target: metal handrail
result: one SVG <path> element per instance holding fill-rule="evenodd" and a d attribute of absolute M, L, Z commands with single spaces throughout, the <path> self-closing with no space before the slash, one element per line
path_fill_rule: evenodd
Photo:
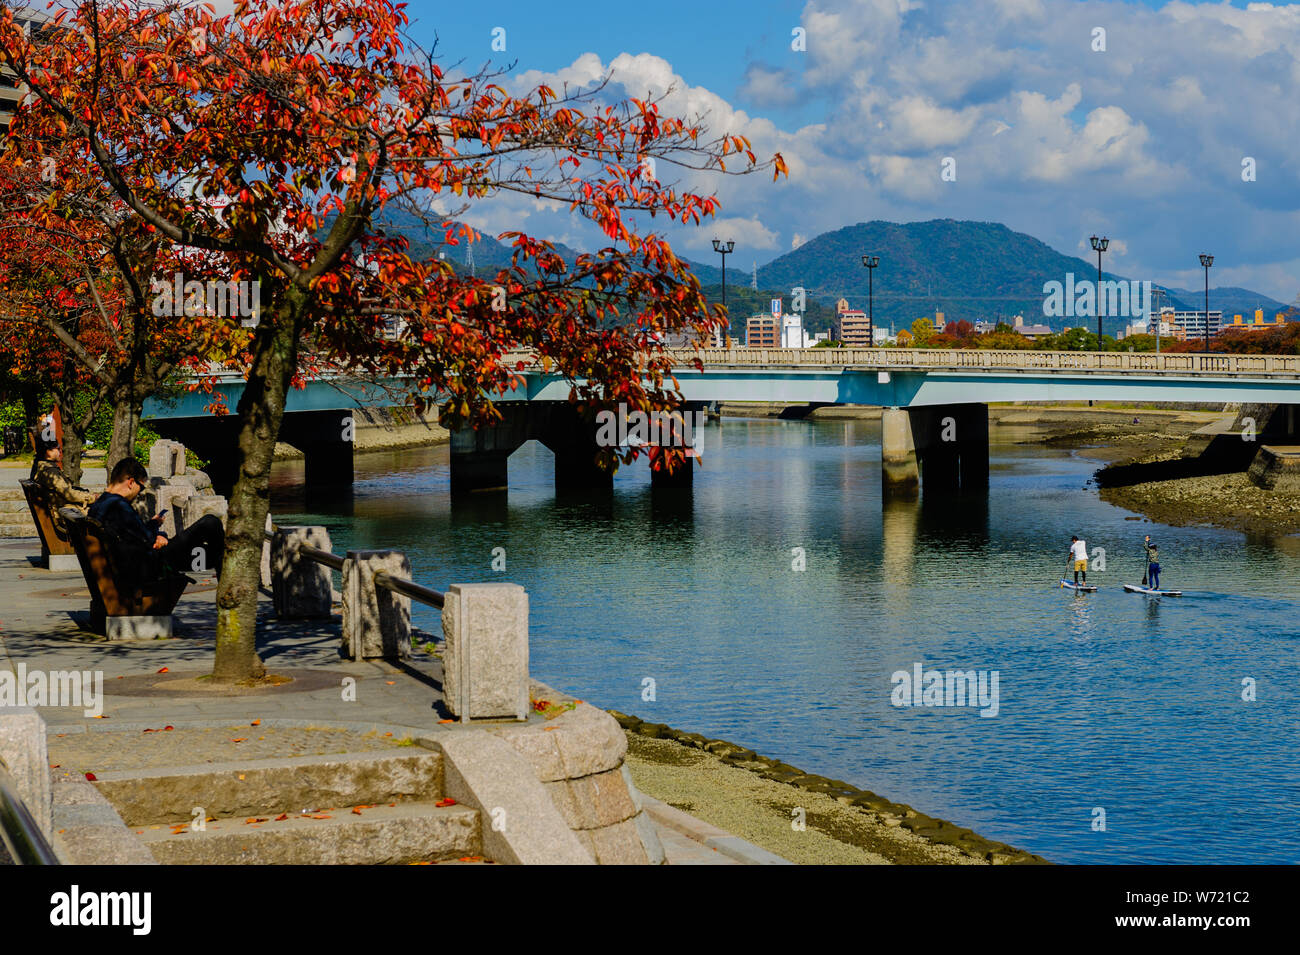
<path fill-rule="evenodd" d="M 417 601 L 440 609 L 445 605 L 445 594 L 406 579 L 395 577 L 385 572 L 379 571 L 373 575 L 375 585 Z M 342 572 L 346 559 L 330 552 L 304 545 L 299 548 L 299 553 L 311 560 Z M 264 531 L 264 536 L 267 541 L 274 541 L 274 533 Z"/>
<path fill-rule="evenodd" d="M 444 594 L 402 578 L 395 577 L 383 571 L 376 571 L 373 576 L 375 585 L 405 596 L 413 600 L 442 609 L 446 600 Z"/>
<path fill-rule="evenodd" d="M 24 803 L 16 794 L 16 786 L 6 766 L 0 760 L 0 839 L 6 847 L 13 862 L 19 865 L 57 865 L 61 864 L 45 837 Z"/>
<path fill-rule="evenodd" d="M 342 571 L 344 567 L 345 559 L 330 552 L 321 550 L 307 545 L 299 546 L 299 553 L 311 560 L 337 570 Z"/>

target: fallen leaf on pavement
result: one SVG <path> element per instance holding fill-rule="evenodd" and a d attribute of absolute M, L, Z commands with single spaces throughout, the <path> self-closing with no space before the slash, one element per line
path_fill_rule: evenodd
<path fill-rule="evenodd" d="M 446 797 L 435 804 L 438 808 L 447 807 L 458 804 L 456 800 L 450 797 Z"/>
<path fill-rule="evenodd" d="M 155 672 L 160 673 L 165 673 L 169 672 L 169 667 L 165 666 Z"/>
<path fill-rule="evenodd" d="M 96 781 L 97 779 L 96 775 L 92 772 L 87 772 L 84 774 L 87 781 Z"/>
<path fill-rule="evenodd" d="M 256 726 L 260 725 L 261 721 L 260 718 L 252 721 L 250 725 L 252 726 Z"/>
<path fill-rule="evenodd" d="M 275 818 L 275 821 L 282 821 L 288 818 L 288 813 L 283 813 Z"/>

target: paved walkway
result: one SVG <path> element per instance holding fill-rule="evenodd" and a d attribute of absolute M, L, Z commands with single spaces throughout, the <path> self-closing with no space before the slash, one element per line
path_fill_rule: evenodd
<path fill-rule="evenodd" d="M 234 696 L 202 688 L 202 678 L 212 671 L 215 624 L 215 579 L 199 578 L 177 605 L 173 640 L 111 643 L 85 629 L 90 598 L 81 573 L 52 573 L 34 565 L 40 542 L 34 539 L 0 540 L 0 671 L 77 671 L 102 677 L 102 698 L 80 698 L 75 705 L 38 706 L 52 736 L 107 730 L 161 731 L 166 727 L 234 726 L 297 727 L 336 727 L 398 739 L 415 734 L 458 731 L 442 704 L 442 664 L 437 656 L 418 648 L 412 660 L 395 665 L 382 661 L 354 662 L 340 658 L 340 620 L 289 622 L 275 620 L 268 594 L 259 600 L 258 649 L 270 673 L 294 677 L 285 687 L 250 690 Z M 690 824 L 672 825 L 656 819 L 671 864 L 735 864 L 737 860 L 703 844 L 713 833 L 692 831 Z M 432 635 L 415 632 L 421 644 L 432 641 Z M 249 743 L 258 744 L 258 732 L 249 731 Z"/>

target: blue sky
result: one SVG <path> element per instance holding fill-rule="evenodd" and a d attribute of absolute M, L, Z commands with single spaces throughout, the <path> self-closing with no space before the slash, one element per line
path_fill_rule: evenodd
<path fill-rule="evenodd" d="M 514 3 L 448 4 L 417 0 L 408 6 L 418 40 L 431 43 L 436 29 L 444 63 L 516 62 L 514 82 L 520 91 L 539 82 L 587 82 L 612 71 L 612 93 L 642 96 L 672 85 L 678 113 L 707 112 L 711 128 L 748 135 L 761 157 L 780 151 L 791 165 L 790 179 L 774 186 L 767 176 L 689 181 L 723 199 L 719 220 L 703 228 L 671 233 L 675 248 L 706 260 L 713 235 L 735 238 L 737 267 L 768 261 L 822 232 L 874 218 L 904 221 L 947 218 L 1001 221 L 1067 252 L 1084 255 L 1092 231 L 1112 236 L 1107 270 L 1171 285 L 1200 287 L 1199 251 L 1217 255 L 1211 285 L 1245 285 L 1289 303 L 1300 291 L 1300 133 L 1300 9 L 1294 4 L 1092 2 L 1088 0 L 761 0 L 754 2 Z M 475 208 L 469 220 L 492 233 L 517 226 L 588 249 L 601 237 L 565 212 L 507 199 Z M 490 50 L 495 27 L 506 29 L 506 53 Z M 807 50 L 791 50 L 792 29 L 805 30 Z M 941 163 L 955 159 L 956 181 L 941 180 Z M 1246 160 L 1254 160 L 1255 181 L 1241 178 Z M 1095 50 L 1097 26 L 1105 29 L 1105 50 Z"/>

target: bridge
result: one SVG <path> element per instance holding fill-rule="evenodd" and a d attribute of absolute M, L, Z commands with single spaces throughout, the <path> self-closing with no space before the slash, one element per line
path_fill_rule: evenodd
<path fill-rule="evenodd" d="M 672 350 L 676 377 L 690 411 L 712 402 L 782 402 L 808 406 L 850 404 L 882 407 L 883 482 L 890 493 L 913 494 L 924 472 L 927 487 L 974 487 L 987 483 L 987 403 L 1098 400 L 1130 402 L 1229 402 L 1300 405 L 1300 356 L 1113 352 L 1076 352 L 897 349 L 734 349 Z M 581 419 L 566 405 L 571 384 L 560 375 L 540 369 L 531 353 L 507 354 L 507 362 L 525 362 L 516 389 L 502 401 L 503 421 L 495 427 L 452 433 L 452 489 L 469 492 L 505 487 L 507 456 L 528 439 L 542 440 L 556 455 L 556 486 L 605 486 L 613 477 L 593 467 L 597 426 Z M 305 451 L 308 483 L 351 482 L 351 449 L 345 439 L 349 408 L 383 402 L 410 385 L 402 378 L 370 382 L 323 377 L 290 394 L 281 439 Z M 209 458 L 200 445 L 218 440 L 233 448 L 233 421 L 215 420 L 203 410 L 211 397 L 191 392 L 172 402 L 148 401 L 144 415 Z M 244 383 L 233 376 L 216 382 L 234 409 Z M 689 484 L 691 471 L 670 475 L 653 472 L 656 483 Z"/>

